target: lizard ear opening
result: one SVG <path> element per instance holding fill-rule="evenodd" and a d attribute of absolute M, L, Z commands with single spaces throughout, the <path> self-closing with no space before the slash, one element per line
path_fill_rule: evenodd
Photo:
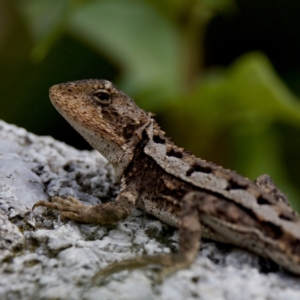
<path fill-rule="evenodd" d="M 92 96 L 92 100 L 97 104 L 105 105 L 109 105 L 111 102 L 111 96 L 109 92 L 105 90 L 101 89 L 95 91 L 90 95 Z"/>

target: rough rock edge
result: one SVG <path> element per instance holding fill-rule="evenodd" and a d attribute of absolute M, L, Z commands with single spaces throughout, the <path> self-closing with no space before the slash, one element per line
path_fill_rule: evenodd
<path fill-rule="evenodd" d="M 264 268 L 258 257 L 240 249 L 210 242 L 203 242 L 201 251 L 191 268 L 178 272 L 169 278 L 161 285 L 155 285 L 153 279 L 155 272 L 150 268 L 129 272 L 124 271 L 105 279 L 101 286 L 93 285 L 91 279 L 96 271 L 113 261 L 147 253 L 152 254 L 169 251 L 177 247 L 177 236 L 175 231 L 154 218 L 137 211 L 127 220 L 115 226 L 105 227 L 79 224 L 71 221 L 65 223 L 61 222 L 58 214 L 39 208 L 32 215 L 31 208 L 35 202 L 56 195 L 64 196 L 71 195 L 81 199 L 87 204 L 94 204 L 113 199 L 119 190 L 113 176 L 113 171 L 104 158 L 95 151 L 79 151 L 49 137 L 38 137 L 20 128 L 0 121 L 0 255 L 2 262 L 0 266 L 0 299 L 176 299 L 265 299 L 299 299 L 300 293 L 299 278 L 281 271 L 272 272 L 268 265 L 263 269 L 270 271 L 266 274 L 259 272 Z"/>

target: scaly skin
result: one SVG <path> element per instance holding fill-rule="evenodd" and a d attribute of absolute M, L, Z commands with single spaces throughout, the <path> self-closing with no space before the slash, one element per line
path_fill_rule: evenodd
<path fill-rule="evenodd" d="M 83 80 L 56 85 L 50 88 L 50 97 L 53 104 L 62 115 L 90 144 L 108 159 L 115 169 L 116 177 L 121 180 L 121 191 L 114 202 L 93 206 L 85 206 L 79 201 L 71 197 L 64 199 L 55 196 L 51 202 L 41 201 L 37 202 L 34 207 L 43 206 L 61 211 L 61 217 L 83 222 L 103 225 L 115 223 L 128 217 L 135 206 L 157 217 L 168 224 L 179 228 L 179 251 L 175 254 L 142 257 L 117 263 L 99 272 L 97 276 L 106 275 L 119 270 L 144 266 L 148 264 L 158 264 L 162 266 L 159 279 L 177 270 L 188 267 L 194 260 L 200 245 L 201 236 L 218 241 L 229 243 L 242 247 L 269 258 L 294 273 L 300 274 L 300 221 L 298 215 L 292 210 L 285 197 L 274 184 L 268 175 L 262 175 L 254 182 L 234 172 L 195 157 L 177 146 L 165 136 L 151 114 L 139 108 L 132 99 L 119 90 L 110 81 L 97 80 Z"/>

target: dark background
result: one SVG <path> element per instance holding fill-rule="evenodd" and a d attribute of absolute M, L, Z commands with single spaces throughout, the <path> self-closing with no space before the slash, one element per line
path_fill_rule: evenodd
<path fill-rule="evenodd" d="M 157 118 L 167 132 L 176 142 L 199 156 L 240 172 L 253 179 L 263 173 L 269 173 L 287 194 L 295 207 L 299 207 L 300 175 L 300 103 L 300 0 L 295 0 L 179 1 L 164 0 L 160 1 L 104 1 L 30 0 L 26 1 L 2 0 L 0 4 L 0 118 L 9 123 L 13 123 L 39 135 L 50 135 L 79 149 L 90 148 L 86 143 L 55 110 L 48 99 L 48 89 L 53 84 L 85 78 L 103 78 L 113 81 L 138 102 L 140 106 L 157 114 Z"/>

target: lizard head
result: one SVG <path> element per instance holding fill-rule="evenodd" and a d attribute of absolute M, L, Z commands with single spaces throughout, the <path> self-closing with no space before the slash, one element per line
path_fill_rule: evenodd
<path fill-rule="evenodd" d="M 102 154 L 113 164 L 117 176 L 121 175 L 133 156 L 133 151 L 136 145 L 141 139 L 142 129 L 149 124 L 152 115 L 139 108 L 132 99 L 118 89 L 111 82 L 104 80 L 93 79 L 89 80 L 82 80 L 55 85 L 50 88 L 50 98 L 54 106 L 67 121 L 97 150 Z"/>

